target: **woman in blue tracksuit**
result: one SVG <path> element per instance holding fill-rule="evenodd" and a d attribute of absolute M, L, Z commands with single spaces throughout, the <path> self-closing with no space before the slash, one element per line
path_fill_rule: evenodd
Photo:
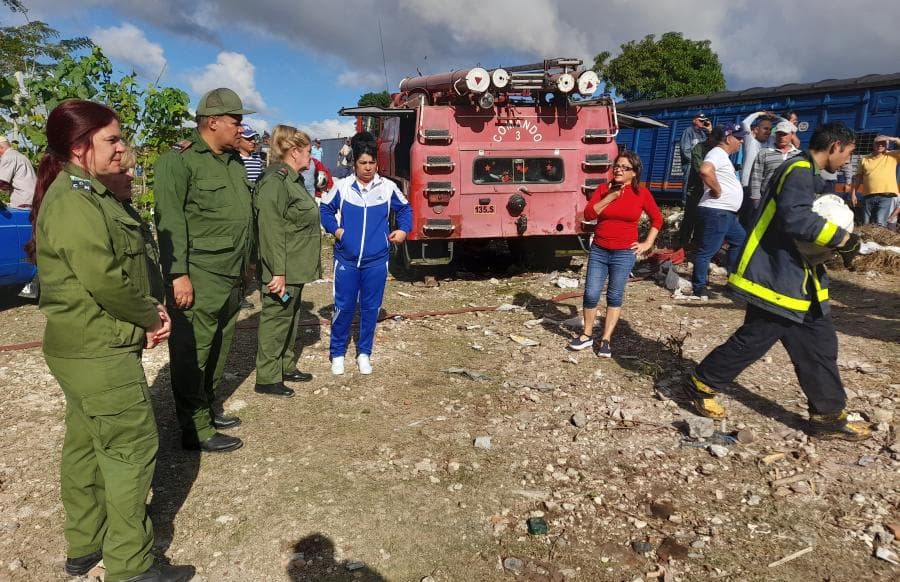
<path fill-rule="evenodd" d="M 412 211 L 406 198 L 395 183 L 378 175 L 376 170 L 377 145 L 371 133 L 363 132 L 354 136 L 351 141 L 354 158 L 354 173 L 345 178 L 336 180 L 332 189 L 322 200 L 320 210 L 322 224 L 325 230 L 336 237 L 334 252 L 334 308 L 330 346 L 331 370 L 333 374 L 344 374 L 344 358 L 350 334 L 352 320 L 358 305 L 360 310 L 359 338 L 357 344 L 357 363 L 360 374 L 371 374 L 372 368 L 370 360 L 378 314 L 381 306 L 387 277 L 391 243 L 402 244 L 412 227 Z M 389 215 L 394 211 L 397 230 L 389 231 Z"/>

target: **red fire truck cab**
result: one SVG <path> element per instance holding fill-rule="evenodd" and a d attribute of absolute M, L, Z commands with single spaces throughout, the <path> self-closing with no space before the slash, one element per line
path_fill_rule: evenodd
<path fill-rule="evenodd" d="M 378 173 L 397 182 L 412 204 L 415 225 L 400 253 L 407 265 L 436 265 L 449 263 L 462 241 L 506 239 L 512 249 L 522 242 L 551 256 L 583 251 L 592 228 L 582 220 L 585 203 L 599 184 L 606 182 L 618 151 L 615 138 L 620 126 L 662 125 L 649 119 L 618 115 L 611 98 L 585 99 L 595 92 L 599 81 L 593 71 L 580 69 L 580 59 L 551 59 L 539 64 L 491 70 L 479 68 L 403 80 L 390 108 L 358 107 L 341 109 L 341 115 L 355 116 L 379 138 Z M 572 99 L 572 92 L 579 93 L 582 99 Z"/>

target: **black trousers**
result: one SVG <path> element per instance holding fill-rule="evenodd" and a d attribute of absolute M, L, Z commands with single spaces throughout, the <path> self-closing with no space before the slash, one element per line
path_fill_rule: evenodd
<path fill-rule="evenodd" d="M 789 320 L 752 305 L 748 305 L 744 323 L 725 343 L 716 348 L 700 363 L 695 372 L 698 379 L 714 388 L 730 383 L 745 369 L 760 358 L 779 340 L 784 346 L 793 364 L 799 383 L 809 402 L 809 413 L 828 415 L 839 413 L 845 408 L 846 396 L 837 367 L 837 339 L 831 317 L 823 314 L 818 303 L 814 303 L 802 324 Z"/>

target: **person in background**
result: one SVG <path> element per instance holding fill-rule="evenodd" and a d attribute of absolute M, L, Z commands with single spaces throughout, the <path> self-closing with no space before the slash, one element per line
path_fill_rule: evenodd
<path fill-rule="evenodd" d="M 704 191 L 703 181 L 700 175 L 700 168 L 708 152 L 716 145 L 710 132 L 706 140 L 695 145 L 691 153 L 691 171 L 688 186 L 688 191 L 678 237 L 680 247 L 689 247 L 694 242 L 697 218 L 697 208 Z"/>
<path fill-rule="evenodd" d="M 297 359 L 296 346 L 298 317 L 303 286 L 319 278 L 321 269 L 321 233 L 318 207 L 313 197 L 304 187 L 299 173 L 311 164 L 309 136 L 293 127 L 278 124 L 273 130 L 271 141 L 272 162 L 258 183 L 254 203 L 257 223 L 265 227 L 257 229 L 261 283 L 262 310 L 260 314 L 256 363 L 257 372 L 255 392 L 284 397 L 292 397 L 295 391 L 284 385 L 284 381 L 311 381 L 313 376 L 296 368 Z"/>
<path fill-rule="evenodd" d="M 105 185 L 116 199 L 120 201 L 127 214 L 138 223 L 144 242 L 151 296 L 162 304 L 165 300 L 165 286 L 159 264 L 159 251 L 157 243 L 150 226 L 141 216 L 137 209 L 132 205 L 134 170 L 137 160 L 133 149 L 126 144 L 122 144 L 125 148 L 120 161 L 120 172 L 107 175 L 100 177 L 101 182 Z"/>
<path fill-rule="evenodd" d="M 13 148 L 5 136 L 0 136 L 0 187 L 6 185 L 5 189 L 11 190 L 10 204 L 11 208 L 31 209 L 36 183 L 36 176 L 32 165 L 28 158 Z"/>
<path fill-rule="evenodd" d="M 312 157 L 307 169 L 302 169 L 300 173 L 304 187 L 308 193 L 314 197 L 317 204 L 320 202 L 322 194 L 328 191 L 333 187 L 334 181 L 330 172 L 324 164 Z"/>
<path fill-rule="evenodd" d="M 795 131 L 792 135 L 791 142 L 796 148 L 800 149 L 801 145 L 799 137 L 799 133 L 800 129 L 799 126 L 800 122 L 798 113 L 793 110 L 788 110 L 782 117 L 789 122 L 795 127 Z"/>
<path fill-rule="evenodd" d="M 378 314 L 383 300 L 390 255 L 390 244 L 402 244 L 412 227 L 412 210 L 407 200 L 396 184 L 377 174 L 377 144 L 370 132 L 361 132 L 351 139 L 354 162 L 354 174 L 336 181 L 334 187 L 323 198 L 320 207 L 321 222 L 326 232 L 335 236 L 334 259 L 334 311 L 330 344 L 331 372 L 337 376 L 345 372 L 344 361 L 354 315 L 359 307 L 359 339 L 357 343 L 357 366 L 361 374 L 372 374 L 371 357 Z M 397 228 L 391 231 L 389 218 L 392 211 Z"/>
<path fill-rule="evenodd" d="M 65 431 L 60 468 L 60 491 L 66 515 L 64 533 L 68 549 L 64 569 L 69 576 L 84 576 L 102 559 L 106 569 L 105 579 L 111 582 L 179 582 L 193 577 L 194 568 L 156 563 L 153 554 L 153 527 L 145 508 L 156 464 L 159 441 L 150 393 L 141 361 L 142 349 L 151 349 L 168 339 L 172 325 L 165 308 L 151 296 L 144 241 L 137 221 L 130 216 L 101 180 L 120 174 L 124 148 L 116 112 L 101 104 L 73 99 L 62 101 L 46 118 L 47 148 L 38 170 L 32 211 L 33 237 L 26 250 L 42 274 L 40 308 L 47 319 L 42 346 L 46 362 L 66 397 Z"/>
<path fill-rule="evenodd" d="M 352 149 L 350 146 L 350 138 L 346 138 L 338 153 L 337 162 L 337 168 L 335 174 L 335 178 L 342 178 L 346 177 L 350 174 L 352 165 Z"/>
<path fill-rule="evenodd" d="M 716 392 L 735 380 L 743 371 L 780 341 L 790 358 L 801 387 L 808 401 L 809 419 L 808 432 L 813 436 L 857 441 L 869 438 L 872 430 L 866 423 L 849 421 L 844 390 L 837 365 L 838 341 L 830 314 L 827 274 L 823 265 L 812 266 L 798 251 L 797 241 L 808 241 L 819 247 L 838 250 L 847 267 L 860 250 L 860 236 L 848 232 L 812 211 L 813 202 L 822 188 L 819 170 L 836 171 L 849 160 L 855 147 L 855 134 L 841 122 L 819 125 L 811 137 L 808 150 L 781 164 L 763 194 L 761 213 L 742 252 L 738 268 L 730 275 L 728 285 L 736 297 L 747 302 L 744 323 L 726 342 L 710 352 L 697 367 L 688 382 L 687 389 L 699 414 L 713 418 L 725 418 L 727 412 L 715 399 Z"/>
<path fill-rule="evenodd" d="M 255 184 L 263 172 L 264 164 L 262 159 L 257 151 L 258 134 L 250 125 L 243 123 L 241 127 L 240 140 L 238 146 L 238 151 L 242 162 L 245 168 L 247 180 L 250 182 L 251 186 Z"/>
<path fill-rule="evenodd" d="M 682 166 L 683 182 L 682 205 L 686 205 L 688 188 L 690 179 L 691 165 L 691 156 L 694 146 L 706 140 L 711 128 L 711 123 L 708 117 L 704 113 L 700 112 L 692 118 L 692 124 L 683 131 L 679 141 Z"/>
<path fill-rule="evenodd" d="M 713 129 L 712 138 L 717 144 L 706 156 L 700 170 L 704 185 L 704 193 L 698 205 L 698 224 L 700 239 L 695 255 L 692 276 L 693 296 L 703 299 L 709 297 L 707 286 L 709 265 L 712 258 L 722 247 L 724 241 L 729 245 L 728 270 L 732 271 L 735 266 L 740 248 L 744 241 L 746 234 L 738 221 L 738 212 L 743 202 L 743 191 L 729 156 L 738 151 L 746 135 L 741 125 L 734 124 Z"/>
<path fill-rule="evenodd" d="M 321 162 L 322 161 L 323 153 L 320 140 L 319 139 L 315 139 L 313 144 L 311 148 L 311 157 Z"/>
<path fill-rule="evenodd" d="M 637 258 L 651 249 L 662 225 L 662 215 L 649 191 L 639 184 L 643 165 L 640 158 L 635 152 L 625 151 L 618 156 L 613 166 L 613 178 L 610 185 L 602 184 L 596 189 L 584 212 L 585 220 L 597 220 L 588 262 L 583 301 L 584 326 L 581 334 L 567 345 L 571 350 L 583 350 L 594 345 L 594 328 L 601 291 L 607 283 L 607 309 L 598 354 L 602 357 L 612 357 L 611 338 L 621 314 L 625 288 L 629 274 Z M 651 227 L 644 241 L 638 241 L 638 222 L 645 211 L 650 218 Z"/>
<path fill-rule="evenodd" d="M 796 127 L 788 121 L 780 121 L 775 128 L 775 142 L 773 147 L 764 149 L 758 154 L 751 170 L 749 183 L 750 215 L 753 216 L 758 208 L 762 193 L 767 187 L 772 176 L 784 161 L 801 153 L 793 144 L 791 139 L 796 131 Z"/>
<path fill-rule="evenodd" d="M 241 127 L 240 139 L 238 145 L 238 152 L 245 169 L 247 179 L 251 188 L 255 185 L 262 173 L 265 164 L 257 150 L 259 135 L 250 125 L 243 123 Z M 252 289 L 256 286 L 255 267 L 251 262 L 244 277 L 245 289 Z M 240 303 L 240 309 L 251 309 L 256 306 L 246 297 L 242 297 Z"/>
<path fill-rule="evenodd" d="M 874 141 L 872 153 L 862 158 L 859 162 L 856 175 L 853 180 L 851 188 L 851 203 L 855 206 L 860 203 L 859 196 L 861 187 L 863 195 L 863 223 L 887 226 L 888 218 L 892 215 L 894 202 L 898 195 L 897 169 L 900 158 L 900 149 L 888 150 L 888 143 L 900 144 L 900 138 L 883 135 L 877 135 Z"/>

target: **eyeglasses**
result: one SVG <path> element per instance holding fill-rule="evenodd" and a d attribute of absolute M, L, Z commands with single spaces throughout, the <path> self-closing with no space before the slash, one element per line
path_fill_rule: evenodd
<path fill-rule="evenodd" d="M 629 166 L 618 165 L 614 165 L 613 168 L 614 170 L 619 169 L 617 170 L 628 171 L 633 171 L 633 167 Z"/>

